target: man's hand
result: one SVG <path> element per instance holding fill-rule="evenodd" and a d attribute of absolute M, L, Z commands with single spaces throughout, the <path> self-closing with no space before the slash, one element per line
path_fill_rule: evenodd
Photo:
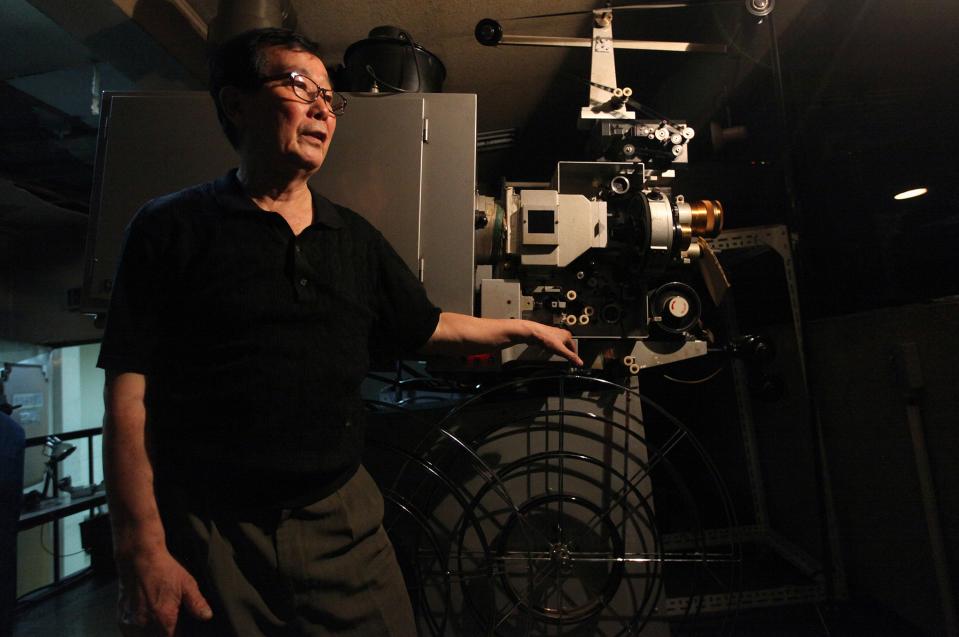
<path fill-rule="evenodd" d="M 103 435 L 103 456 L 115 551 L 120 583 L 119 618 L 121 633 L 126 636 L 173 636 L 181 608 L 201 620 L 211 619 L 212 611 L 199 591 L 196 581 L 169 553 L 153 487 L 153 471 L 145 441 L 146 406 L 144 401 L 148 378 L 142 374 L 129 372 L 119 373 L 108 372 L 104 388 L 105 408 Z"/>
<path fill-rule="evenodd" d="M 532 321 L 524 321 L 530 329 L 530 337 L 527 343 L 538 345 L 568 360 L 575 366 L 582 367 L 583 362 L 576 352 L 576 345 L 571 333 L 567 330 L 550 326 Z"/>
<path fill-rule="evenodd" d="M 568 360 L 576 366 L 583 366 L 583 362 L 577 354 L 575 348 L 575 342 L 569 331 L 528 320 L 479 318 L 451 312 L 442 312 L 433 334 L 420 352 L 427 355 L 464 355 L 497 350 L 521 343 L 540 346 Z"/>
<path fill-rule="evenodd" d="M 174 635 L 181 608 L 199 620 L 208 620 L 212 618 L 212 610 L 200 591 L 194 578 L 164 549 L 157 549 L 146 552 L 141 552 L 129 558 L 117 558 L 120 583 L 118 615 L 121 634 L 127 637 L 156 636 L 170 637 Z"/>

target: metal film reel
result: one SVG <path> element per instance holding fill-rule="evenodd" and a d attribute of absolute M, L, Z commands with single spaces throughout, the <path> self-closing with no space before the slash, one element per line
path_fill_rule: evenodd
<path fill-rule="evenodd" d="M 401 466 L 391 482 L 383 486 L 389 509 L 385 521 L 407 575 L 421 635 L 679 635 L 701 626 L 700 608 L 714 595 L 736 596 L 740 573 L 740 547 L 731 533 L 736 521 L 725 485 L 690 430 L 632 389 L 581 375 L 523 379 L 492 388 L 456 406 L 412 448 L 384 447 Z M 710 634 L 724 634 L 731 622 L 711 622 Z"/>

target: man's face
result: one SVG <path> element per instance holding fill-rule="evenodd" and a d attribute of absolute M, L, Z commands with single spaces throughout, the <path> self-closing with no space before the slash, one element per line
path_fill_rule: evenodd
<path fill-rule="evenodd" d="M 279 79 L 268 82 L 255 93 L 242 99 L 236 123 L 241 131 L 243 151 L 263 157 L 294 163 L 300 169 L 314 174 L 320 168 L 327 154 L 336 125 L 336 118 L 330 111 L 322 97 L 309 104 L 295 94 L 288 80 Z M 331 89 L 331 83 L 322 61 L 312 54 L 304 51 L 293 51 L 278 47 L 264 49 L 263 77 L 272 77 L 295 71 L 313 80 L 322 88 Z"/>

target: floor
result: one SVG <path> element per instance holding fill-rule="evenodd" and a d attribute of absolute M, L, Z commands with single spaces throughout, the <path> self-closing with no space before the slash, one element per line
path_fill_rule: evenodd
<path fill-rule="evenodd" d="M 87 577 L 38 602 L 30 603 L 18 612 L 13 637 L 93 637 L 119 635 L 115 621 L 116 613 L 117 583 L 115 578 Z"/>
<path fill-rule="evenodd" d="M 781 637 L 924 637 L 915 628 L 906 624 L 889 610 L 866 604 L 847 604 L 838 605 L 799 605 L 742 612 L 735 618 L 732 634 L 727 621 L 725 631 L 705 626 L 689 635 L 723 635 Z M 12 637 L 95 637 L 119 635 L 115 625 L 116 579 L 85 577 L 59 593 L 21 609 Z"/>

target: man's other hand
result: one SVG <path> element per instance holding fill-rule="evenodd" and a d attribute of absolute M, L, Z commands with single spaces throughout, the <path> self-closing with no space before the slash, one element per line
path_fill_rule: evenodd
<path fill-rule="evenodd" d="M 121 634 L 127 637 L 154 636 L 172 637 L 175 633 L 177 622 L 181 609 L 200 620 L 210 620 L 213 615 L 211 608 L 200 592 L 196 580 L 164 548 L 138 554 L 126 559 L 117 557 L 120 589 L 118 615 Z"/>

